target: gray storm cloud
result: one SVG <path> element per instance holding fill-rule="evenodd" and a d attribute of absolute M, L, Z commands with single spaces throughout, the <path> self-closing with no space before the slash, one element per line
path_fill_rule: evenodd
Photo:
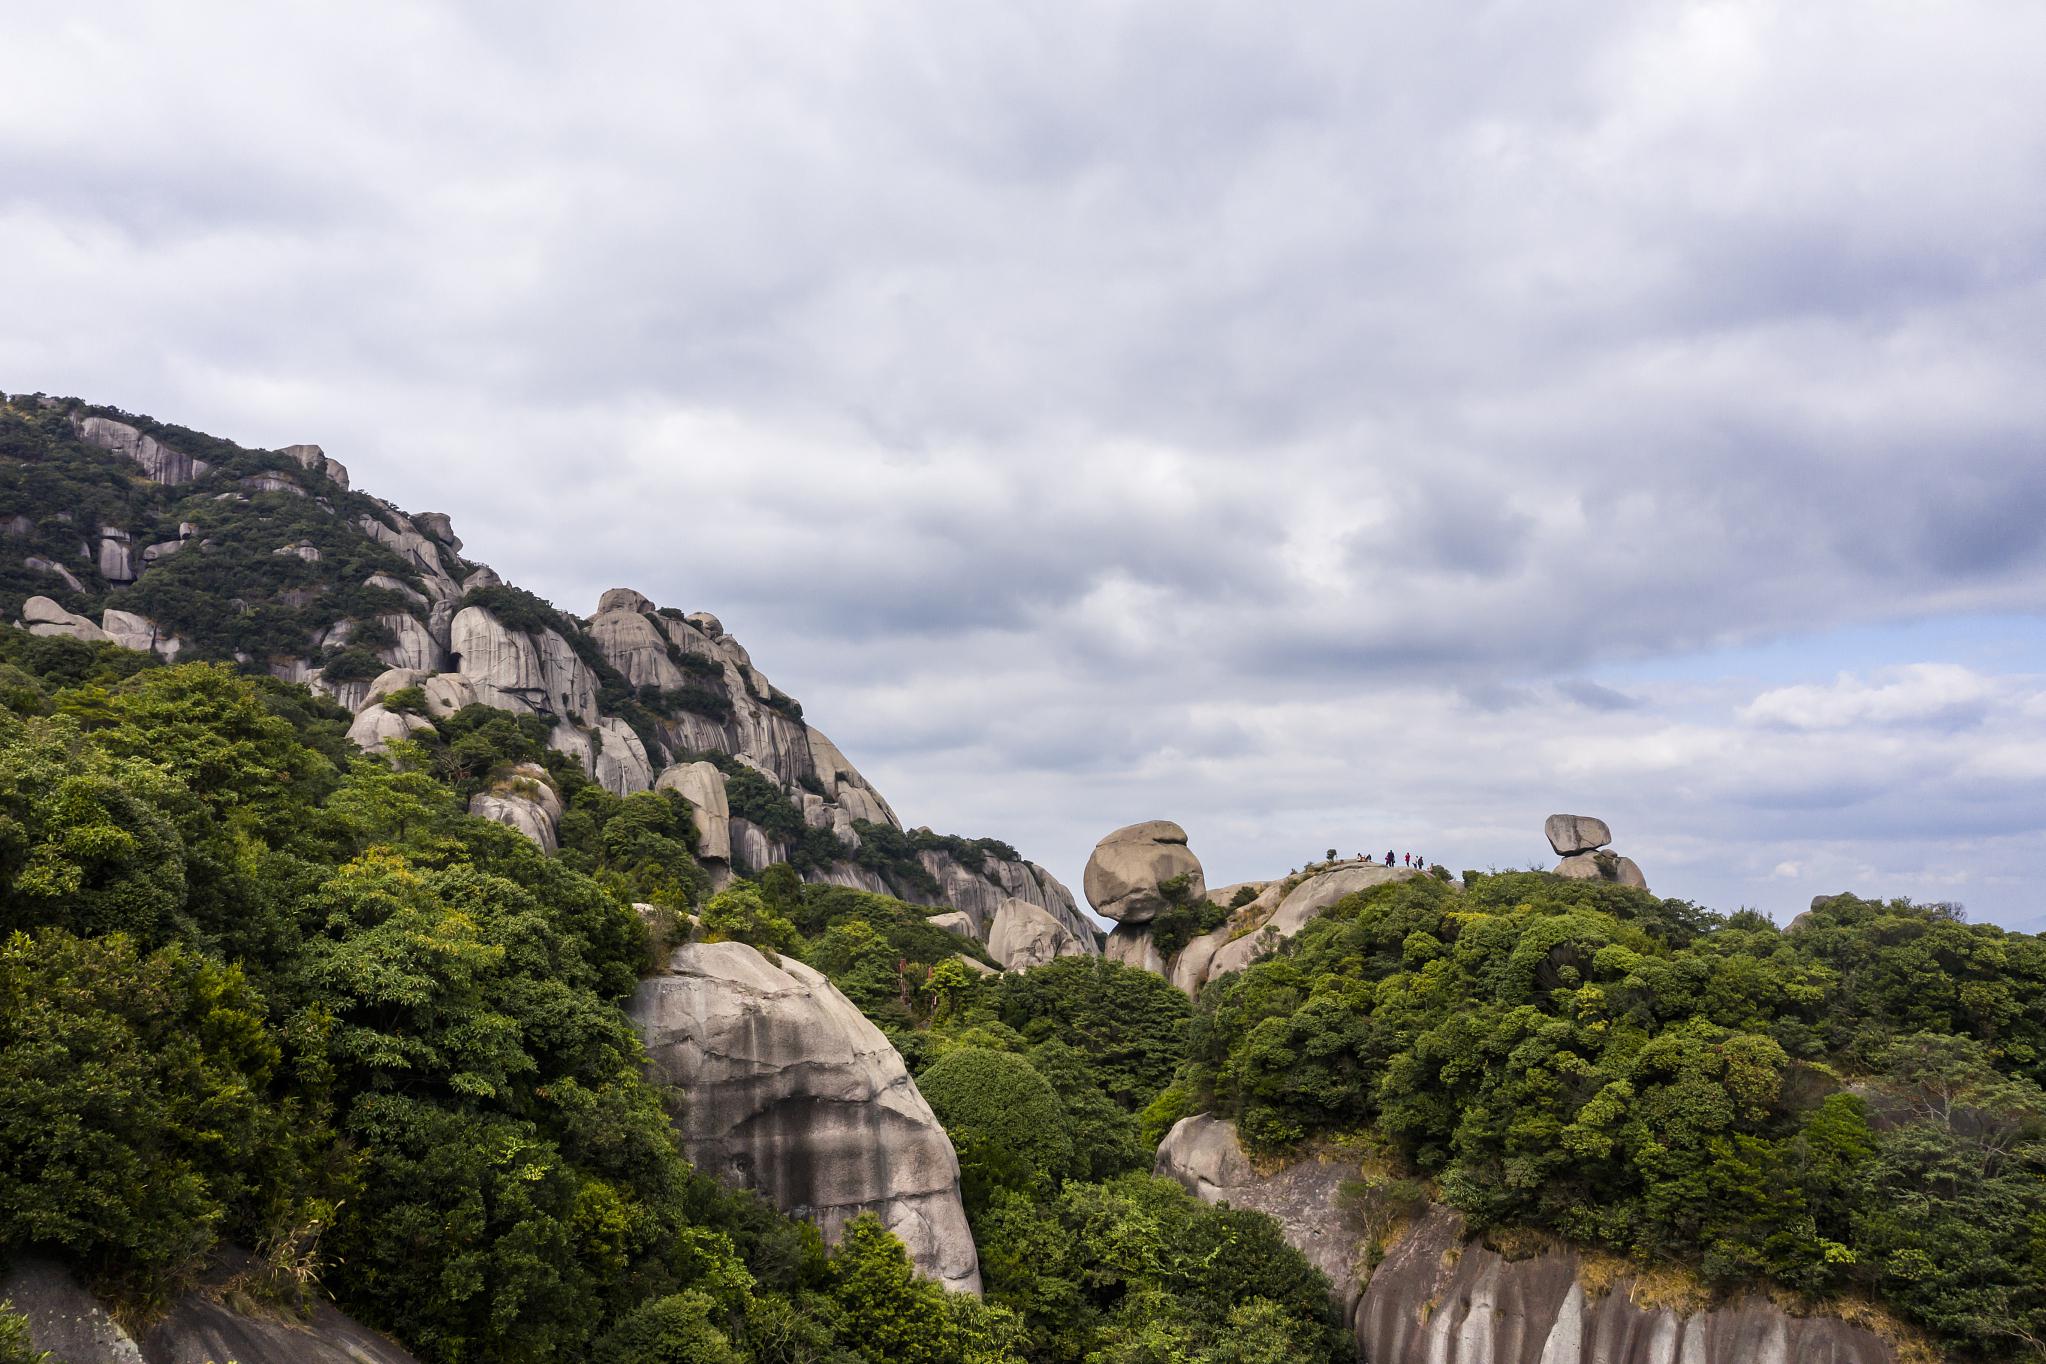
<path fill-rule="evenodd" d="M 265 445 L 317 439 L 386 497 L 454 511 L 473 553 L 576 610 L 616 582 L 720 614 L 915 821 L 1010 837 L 1070 880 L 1100 830 L 1155 813 L 1182 819 L 1229 878 L 1281 869 L 1333 843 L 1392 841 L 1475 866 L 1532 859 L 1549 806 L 1599 801 L 1663 890 L 1781 910 L 1840 884 L 1953 899 L 2017 921 L 2046 837 L 2038 800 L 2046 715 L 2023 663 L 1980 675 L 1960 725 L 1901 720 L 1868 698 L 1929 685 L 1917 674 L 1842 679 L 1817 647 L 1800 676 L 1615 683 L 1602 670 L 1855 625 L 2038 612 L 2046 519 L 2046 308 L 2046 109 L 2033 95 L 2046 10 L 1985 0 L 1933 7 L 1750 4 L 649 6 L 589 12 L 538 6 L 103 6 L 14 16 L 0 64 L 0 386 L 79 394 Z"/>

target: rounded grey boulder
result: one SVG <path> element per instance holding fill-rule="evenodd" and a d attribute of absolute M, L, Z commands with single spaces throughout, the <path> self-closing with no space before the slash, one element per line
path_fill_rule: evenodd
<path fill-rule="evenodd" d="M 1165 911 L 1174 900 L 1197 902 L 1207 895 L 1201 864 L 1187 846 L 1187 833 L 1175 823 L 1161 820 L 1139 823 L 1119 829 L 1102 839 L 1088 860 L 1083 879 L 1084 895 L 1096 911 L 1109 918 L 1131 923 L 1149 922 Z"/>
<path fill-rule="evenodd" d="M 826 977 L 794 959 L 773 960 L 743 943 L 687 944 L 675 950 L 664 973 L 641 982 L 628 1013 L 645 1043 L 650 1077 L 663 1091 L 690 1158 L 700 1169 L 729 1184 L 758 1189 L 786 1213 L 813 1221 L 830 1242 L 860 1213 L 875 1212 L 904 1244 L 918 1271 L 954 1290 L 980 1292 L 978 1257 L 960 1197 L 958 1161 L 951 1142 L 888 1040 Z"/>
<path fill-rule="evenodd" d="M 1545 833 L 1553 849 L 1559 856 L 1567 857 L 1605 847 L 1612 842 L 1612 833 L 1604 820 L 1591 817 L 1553 813 L 1545 820 Z"/>

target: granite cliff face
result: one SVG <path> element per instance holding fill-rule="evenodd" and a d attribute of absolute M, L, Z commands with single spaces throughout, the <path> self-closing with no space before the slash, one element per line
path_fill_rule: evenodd
<path fill-rule="evenodd" d="M 646 1045 L 650 1076 L 672 1096 L 671 1114 L 697 1167 L 729 1183 L 759 1189 L 786 1212 L 813 1221 L 832 1242 L 852 1217 L 874 1211 L 904 1243 L 919 1271 L 955 1290 L 980 1291 L 978 1259 L 959 1193 L 959 1166 L 951 1142 L 885 1036 L 821 974 L 794 960 L 774 961 L 744 943 L 689 944 L 675 950 L 665 972 L 643 981 L 628 1010 Z"/>
<path fill-rule="evenodd" d="M 1372 1271 L 1364 1238 L 1344 1204 L 1342 1187 L 1358 1170 L 1338 1157 L 1309 1157 L 1260 1174 L 1243 1152 L 1231 1123 L 1204 1114 L 1178 1122 L 1161 1145 L 1156 1168 L 1205 1200 L 1266 1212 L 1278 1220 L 1289 1241 L 1329 1276 L 1336 1300 L 1367 1364 L 1896 1364 L 1896 1350 L 1873 1331 L 1832 1316 L 1796 1316 L 1766 1299 L 1753 1296 L 1691 1312 L 1636 1301 L 1640 1288 L 1625 1276 L 1593 1292 L 1575 1250 L 1555 1248 L 1512 1260 L 1467 1235 L 1461 1218 L 1449 1208 L 1431 1204 Z"/>

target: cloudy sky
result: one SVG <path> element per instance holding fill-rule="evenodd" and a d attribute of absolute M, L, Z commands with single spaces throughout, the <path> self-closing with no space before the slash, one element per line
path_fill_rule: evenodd
<path fill-rule="evenodd" d="M 879 5 L 202 4 L 15 7 L 0 57 L 0 388 L 79 395 L 265 446 L 314 440 L 401 506 L 452 511 L 471 555 L 577 612 L 614 584 L 719 615 L 915 824 L 1007 838 L 1072 884 L 1098 835 L 1141 817 L 1182 821 L 1215 883 L 1284 871 L 1329 847 L 1418 850 L 1455 868 L 1530 865 L 1552 809 L 1604 815 L 1660 892 L 1785 916 L 1837 889 L 1965 902 L 1973 917 L 2042 927 L 2046 835 L 2046 102 L 2038 91 L 2046 12 L 2035 0 L 1386 4 L 952 1 Z"/>

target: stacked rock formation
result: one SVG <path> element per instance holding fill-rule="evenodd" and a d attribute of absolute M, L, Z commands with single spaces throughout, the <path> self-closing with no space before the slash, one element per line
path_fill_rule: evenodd
<path fill-rule="evenodd" d="M 1368 860 L 1322 864 L 1278 881 L 1237 883 L 1208 893 L 1200 862 L 1188 846 L 1185 831 L 1171 821 L 1152 821 L 1116 830 L 1098 844 L 1086 868 L 1083 884 L 1090 903 L 1103 915 L 1118 920 L 1103 950 L 1110 959 L 1163 976 L 1192 996 L 1208 981 L 1249 964 L 1255 957 L 1298 933 L 1307 923 L 1346 896 L 1375 885 L 1420 875 L 1417 868 L 1381 866 Z M 1168 960 L 1156 944 L 1153 922 L 1174 905 L 1197 904 L 1204 900 L 1230 912 L 1224 925 L 1189 941 Z M 1235 902 L 1246 889 L 1252 894 L 1241 906 Z"/>
<path fill-rule="evenodd" d="M 1552 848 L 1561 859 L 1554 873 L 1573 879 L 1601 880 L 1646 890 L 1647 885 L 1639 866 L 1630 858 L 1609 851 L 1612 835 L 1606 821 L 1588 816 L 1553 814 L 1545 822 L 1545 834 Z"/>
<path fill-rule="evenodd" d="M 1469 1364 L 1781 1364 L 1811 1359 L 1837 1364 L 1897 1364 L 1891 1344 L 1866 1328 L 1832 1316 L 1798 1316 L 1757 1295 L 1695 1313 L 1638 1304 L 1626 1279 L 1588 1292 L 1576 1251 L 1556 1246 L 1527 1258 L 1509 1259 L 1468 1235 L 1460 1215 L 1432 1204 L 1374 1269 L 1341 1192 L 1359 1170 L 1333 1152 L 1311 1155 L 1262 1172 L 1250 1163 L 1230 1122 L 1203 1114 L 1180 1121 L 1160 1146 L 1155 1172 L 1175 1179 L 1203 1200 L 1270 1214 L 1289 1241 L 1329 1277 L 1337 1306 L 1363 1360 Z"/>
<path fill-rule="evenodd" d="M 674 1098 L 671 1113 L 694 1164 L 728 1183 L 758 1189 L 785 1212 L 812 1220 L 831 1242 L 857 1214 L 875 1212 L 903 1242 L 919 1271 L 954 1290 L 980 1291 L 979 1266 L 959 1191 L 959 1166 L 951 1142 L 885 1036 L 822 974 L 792 959 L 771 960 L 744 943 L 687 944 L 675 950 L 665 972 L 643 981 L 628 1010 L 646 1045 L 650 1077 Z"/>

